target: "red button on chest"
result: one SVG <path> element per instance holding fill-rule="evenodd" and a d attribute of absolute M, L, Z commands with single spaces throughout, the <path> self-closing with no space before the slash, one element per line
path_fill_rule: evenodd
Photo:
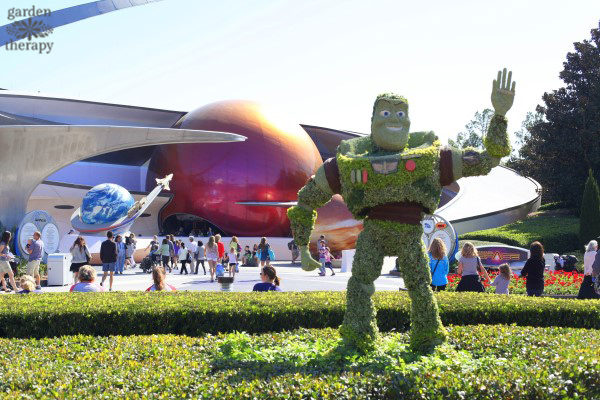
<path fill-rule="evenodd" d="M 416 163 L 412 160 L 407 160 L 405 164 L 405 169 L 410 172 L 413 172 L 416 168 Z"/>

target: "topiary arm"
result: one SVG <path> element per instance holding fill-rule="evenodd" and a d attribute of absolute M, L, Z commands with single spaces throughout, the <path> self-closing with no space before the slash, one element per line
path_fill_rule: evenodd
<path fill-rule="evenodd" d="M 502 115 L 496 113 L 492 118 L 486 135 L 483 140 L 484 146 L 490 157 L 495 159 L 494 162 L 498 165 L 501 158 L 509 155 L 511 151 L 511 146 L 507 131 L 507 119 Z"/>
<path fill-rule="evenodd" d="M 499 164 L 500 158 L 510 155 L 511 147 L 507 132 L 507 120 L 505 116 L 512 106 L 514 99 L 516 82 L 512 82 L 512 72 L 506 69 L 499 71 L 497 79 L 493 81 L 493 86 L 491 98 L 495 113 L 491 121 L 486 135 L 483 141 L 485 148 L 491 157 L 496 159 Z"/>
<path fill-rule="evenodd" d="M 293 234 L 300 251 L 301 261 L 303 269 L 309 271 L 319 268 L 322 265 L 312 258 L 308 249 L 310 238 L 317 216 L 316 209 L 328 203 L 333 195 L 338 192 L 337 187 L 332 188 L 330 182 L 334 183 L 335 176 L 331 172 L 333 168 L 337 171 L 337 165 L 334 158 L 326 161 L 317 171 L 317 172 L 298 193 L 298 200 L 297 205 L 288 209 L 287 214 L 290 221 Z"/>
<path fill-rule="evenodd" d="M 493 87 L 491 98 L 495 113 L 491 120 L 486 134 L 483 140 L 484 147 L 483 151 L 472 147 L 464 149 L 446 148 L 446 155 L 442 148 L 440 168 L 443 184 L 449 181 L 455 181 L 462 177 L 485 175 L 489 173 L 492 168 L 499 165 L 501 158 L 510 155 L 511 147 L 507 131 L 507 120 L 505 116 L 512 106 L 514 100 L 516 83 L 512 81 L 512 72 L 499 71 L 497 79 L 493 81 Z M 444 162 L 444 156 L 449 157 L 447 152 L 451 152 L 451 161 Z M 452 175 L 448 172 L 452 163 Z"/>

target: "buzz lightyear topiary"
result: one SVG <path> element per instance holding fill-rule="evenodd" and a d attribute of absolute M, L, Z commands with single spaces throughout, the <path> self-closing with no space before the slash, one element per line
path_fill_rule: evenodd
<path fill-rule="evenodd" d="M 352 274 L 347 287 L 346 312 L 340 331 L 345 341 L 364 352 L 372 349 L 378 334 L 375 309 L 371 297 L 375 290 L 374 282 L 380 275 L 384 256 L 397 256 L 401 273 L 411 299 L 411 349 L 420 352 L 428 352 L 445 341 L 447 335 L 439 317 L 438 306 L 430 288 L 431 278 L 427 254 L 421 239 L 423 232 L 421 221 L 424 215 L 433 213 L 438 205 L 442 187 L 462 177 L 486 174 L 499 163 L 501 158 L 510 154 L 510 146 L 505 115 L 513 104 L 515 89 L 512 74 L 504 69 L 494 81 L 491 97 L 495 112 L 484 140 L 485 151 L 472 148 L 458 149 L 440 145 L 434 132 L 409 133 L 410 122 L 408 101 L 403 97 L 389 92 L 376 97 L 373 109 L 370 136 L 343 141 L 338 147 L 336 157 L 326 160 L 316 173 L 299 192 L 297 205 L 287 210 L 296 242 L 299 246 L 303 269 L 310 271 L 321 265 L 311 257 L 308 249 L 309 239 L 317 214 L 315 210 L 329 202 L 333 194 L 341 194 L 348 208 L 356 219 L 363 220 L 364 229 L 357 239 Z"/>

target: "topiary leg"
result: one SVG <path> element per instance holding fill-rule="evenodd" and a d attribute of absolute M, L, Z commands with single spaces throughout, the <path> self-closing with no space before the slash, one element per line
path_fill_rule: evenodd
<path fill-rule="evenodd" d="M 348 282 L 347 291 L 346 311 L 340 332 L 344 339 L 359 349 L 366 351 L 372 348 L 378 333 L 376 318 L 376 311 L 371 297 L 375 290 L 373 282 L 380 276 L 384 254 L 384 249 L 381 243 L 381 237 L 377 237 L 366 223 L 365 228 L 360 234 L 357 241 L 356 250 L 352 268 L 352 276 Z"/>
<path fill-rule="evenodd" d="M 411 300 L 411 334 L 410 343 L 413 350 L 421 352 L 429 352 L 436 346 L 445 342 L 447 335 L 439 317 L 437 302 L 430 287 L 431 277 L 428 258 L 422 240 L 422 230 L 421 226 L 405 228 L 401 239 L 401 243 L 397 248 L 398 258 L 403 279 Z"/>

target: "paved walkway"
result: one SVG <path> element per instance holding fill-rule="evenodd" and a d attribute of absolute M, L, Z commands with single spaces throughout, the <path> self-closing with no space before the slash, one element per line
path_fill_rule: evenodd
<path fill-rule="evenodd" d="M 336 276 L 331 276 L 331 271 L 327 269 L 327 276 L 322 277 L 318 275 L 318 270 L 307 272 L 302 270 L 298 264 L 294 265 L 289 262 L 277 262 L 273 264 L 281 280 L 281 287 L 283 291 L 317 291 L 321 290 L 338 291 L 345 290 L 351 273 L 342 273 L 336 268 Z M 167 275 L 167 282 L 180 290 L 220 291 L 222 286 L 216 282 L 210 282 L 210 275 L 206 275 L 200 270 L 200 275 L 180 275 L 178 271 Z M 137 268 L 132 270 L 126 270 L 123 275 L 116 275 L 113 284 L 113 290 L 120 291 L 144 290 L 152 285 L 151 274 L 146 274 Z M 231 286 L 231 291 L 250 292 L 255 284 L 260 282 L 259 267 L 240 267 L 240 272 L 236 274 L 235 283 Z M 382 276 L 375 282 L 376 290 L 397 290 L 404 285 L 401 278 L 389 275 L 387 271 L 383 271 Z M 70 290 L 70 285 L 66 286 L 43 287 L 43 292 L 62 292 Z M 101 282 L 102 272 L 98 272 L 97 282 Z M 108 277 L 104 287 L 108 287 Z"/>

